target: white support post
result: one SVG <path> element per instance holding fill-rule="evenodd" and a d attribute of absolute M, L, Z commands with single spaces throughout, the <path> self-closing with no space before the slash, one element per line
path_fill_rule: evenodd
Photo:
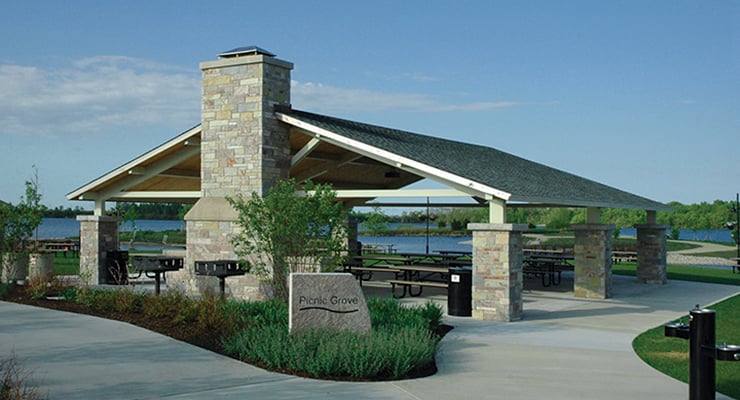
<path fill-rule="evenodd" d="M 600 224 L 600 216 L 601 208 L 595 207 L 588 207 L 587 210 L 587 214 L 586 223 L 589 224 Z"/>
<path fill-rule="evenodd" d="M 654 210 L 646 210 L 646 223 L 650 225 L 657 225 L 657 212 Z"/>
<path fill-rule="evenodd" d="M 103 199 L 96 199 L 94 202 L 94 210 L 93 215 L 98 216 L 104 216 L 105 214 L 105 200 Z"/>
<path fill-rule="evenodd" d="M 502 224 L 506 223 L 506 204 L 505 200 L 494 198 L 489 200 L 489 223 L 494 224 Z"/>

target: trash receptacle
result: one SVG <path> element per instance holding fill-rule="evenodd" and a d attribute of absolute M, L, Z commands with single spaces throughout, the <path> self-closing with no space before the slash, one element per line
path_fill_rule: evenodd
<path fill-rule="evenodd" d="M 466 267 L 449 267 L 448 298 L 448 315 L 453 316 L 472 316 L 472 268 Z"/>
<path fill-rule="evenodd" d="M 104 275 L 101 283 L 116 285 L 124 285 L 128 283 L 127 279 L 128 277 L 128 263 L 129 255 L 128 251 L 108 251 L 106 254 L 106 266 Z"/>

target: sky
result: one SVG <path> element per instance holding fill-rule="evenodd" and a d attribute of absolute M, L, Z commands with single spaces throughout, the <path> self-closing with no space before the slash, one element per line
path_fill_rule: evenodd
<path fill-rule="evenodd" d="M 296 65 L 291 75 L 293 108 L 495 148 L 661 202 L 677 201 L 686 204 L 734 199 L 740 188 L 740 1 L 686 1 L 676 0 L 630 1 L 437 1 L 429 0 L 317 1 L 147 1 L 12 0 L 4 2 L 0 20 L 0 200 L 18 202 L 25 184 L 36 172 L 45 205 L 92 208 L 91 202 L 67 202 L 65 195 L 200 123 L 200 62 L 216 60 L 220 52 L 246 45 L 259 46 Z"/>

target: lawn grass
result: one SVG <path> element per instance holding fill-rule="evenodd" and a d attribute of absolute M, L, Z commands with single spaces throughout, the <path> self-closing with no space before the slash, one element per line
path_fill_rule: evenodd
<path fill-rule="evenodd" d="M 574 247 L 574 238 L 571 233 L 569 236 L 555 237 L 547 239 L 540 244 L 547 246 Z M 681 251 L 688 250 L 700 247 L 700 245 L 690 243 L 673 241 L 669 240 L 666 245 L 666 251 Z M 636 238 L 618 238 L 613 240 L 613 247 L 618 247 L 628 245 L 636 245 Z"/>
<path fill-rule="evenodd" d="M 740 285 L 740 274 L 732 274 L 732 267 L 719 268 L 693 267 L 689 266 L 668 265 L 668 280 L 680 280 L 709 283 L 733 285 Z M 621 263 L 612 265 L 612 272 L 618 275 L 635 276 L 636 263 Z"/>
<path fill-rule="evenodd" d="M 640 358 L 654 368 L 674 378 L 688 383 L 689 375 L 689 344 L 687 340 L 671 337 L 665 337 L 663 324 L 638 336 L 633 342 L 633 349 Z M 740 294 L 706 308 L 716 310 L 716 340 L 718 344 L 740 344 L 740 315 L 738 311 L 740 307 Z M 740 400 L 740 362 L 730 362 L 718 361 L 715 363 L 716 369 L 716 390 L 724 394 Z M 688 323 L 690 317 L 686 316 L 682 317 L 683 322 Z"/>
<path fill-rule="evenodd" d="M 53 269 L 55 275 L 79 275 L 80 258 L 79 255 L 71 256 L 73 255 L 69 254 L 65 257 L 60 253 L 55 255 L 54 262 L 54 271 Z"/>

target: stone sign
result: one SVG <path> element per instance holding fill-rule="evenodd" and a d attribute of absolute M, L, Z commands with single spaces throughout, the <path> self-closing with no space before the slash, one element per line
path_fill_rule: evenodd
<path fill-rule="evenodd" d="M 290 332 L 314 328 L 319 329 L 348 330 L 361 333 L 369 332 L 371 328 L 370 317 L 365 298 L 360 286 L 353 275 L 345 273 L 291 273 L 290 278 L 289 321 Z"/>

